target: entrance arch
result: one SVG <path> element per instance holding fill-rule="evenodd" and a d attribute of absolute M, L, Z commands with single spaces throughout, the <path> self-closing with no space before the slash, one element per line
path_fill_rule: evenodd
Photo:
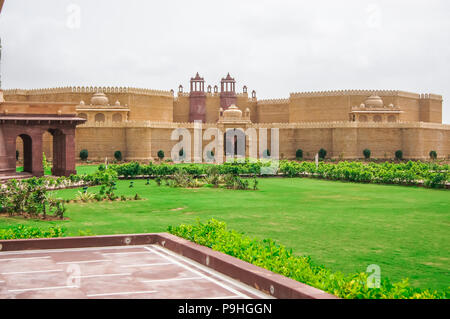
<path fill-rule="evenodd" d="M 22 147 L 21 154 L 19 154 L 23 159 L 23 171 L 25 172 L 32 173 L 33 171 L 33 141 L 30 135 L 26 134 L 21 134 L 17 136 L 16 141 L 18 140 L 22 142 Z"/>
<path fill-rule="evenodd" d="M 238 128 L 228 129 L 224 135 L 224 152 L 227 158 L 234 157 L 241 158 L 245 158 L 246 154 L 246 134 L 242 129 Z"/>

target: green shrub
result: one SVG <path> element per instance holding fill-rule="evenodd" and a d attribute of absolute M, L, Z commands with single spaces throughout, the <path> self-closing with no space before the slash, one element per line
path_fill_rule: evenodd
<path fill-rule="evenodd" d="M 296 158 L 298 159 L 302 159 L 303 157 L 303 153 L 302 149 L 298 149 L 296 152 Z"/>
<path fill-rule="evenodd" d="M 123 157 L 122 158 L 122 154 L 120 150 L 116 151 L 115 150 L 114 157 L 117 161 L 122 161 Z"/>
<path fill-rule="evenodd" d="M 371 151 L 369 149 L 365 149 L 364 148 L 363 153 L 365 159 L 369 159 L 371 155 Z"/>
<path fill-rule="evenodd" d="M 94 193 L 78 191 L 76 196 L 75 199 L 75 200 L 83 202 L 88 202 L 96 198 Z"/>
<path fill-rule="evenodd" d="M 81 150 L 79 155 L 81 160 L 86 161 L 88 157 L 88 150 L 84 149 L 82 150 Z"/>
<path fill-rule="evenodd" d="M 395 153 L 395 158 L 398 160 L 402 160 L 403 158 L 403 152 L 401 150 L 397 150 Z"/>
<path fill-rule="evenodd" d="M 157 153 L 158 158 L 161 160 L 163 160 L 165 156 L 164 152 L 163 150 L 159 150 Z"/>
<path fill-rule="evenodd" d="M 249 182 L 246 180 L 240 178 L 239 176 L 231 174 L 228 174 L 224 176 L 225 187 L 229 189 L 240 190 L 248 190 L 249 188 Z"/>
<path fill-rule="evenodd" d="M 318 153 L 320 159 L 325 159 L 327 152 L 325 149 L 321 148 Z"/>
<path fill-rule="evenodd" d="M 252 239 L 238 232 L 227 230 L 225 223 L 213 219 L 203 224 L 199 222 L 195 225 L 182 225 L 175 227 L 169 227 L 168 231 L 172 234 L 240 259 L 271 271 L 333 294 L 341 298 L 354 299 L 403 299 L 407 298 L 422 299 L 449 298 L 449 291 L 439 293 L 435 291 L 417 289 L 410 287 L 407 280 L 397 283 L 391 284 L 389 280 L 385 278 L 381 279 L 380 288 L 369 288 L 367 284 L 368 274 L 363 272 L 359 273 L 344 274 L 339 272 L 334 272 L 322 266 L 316 266 L 310 257 L 294 255 L 293 251 L 281 245 L 270 239 L 258 240 Z"/>
<path fill-rule="evenodd" d="M 39 238 L 48 238 L 63 237 L 65 230 L 64 228 L 57 226 L 50 227 L 49 229 L 41 229 L 37 227 L 26 226 L 22 225 L 16 225 L 10 227 L 7 229 L 0 229 L 0 240 L 24 239 Z"/>
<path fill-rule="evenodd" d="M 444 188 L 448 178 L 448 173 L 446 172 L 442 172 L 444 173 L 440 173 L 430 174 L 430 176 L 424 181 L 424 185 L 425 187 L 434 188 Z"/>
<path fill-rule="evenodd" d="M 435 160 L 436 158 L 437 160 L 437 152 L 433 150 L 431 151 L 430 151 L 429 155 L 431 159 Z"/>

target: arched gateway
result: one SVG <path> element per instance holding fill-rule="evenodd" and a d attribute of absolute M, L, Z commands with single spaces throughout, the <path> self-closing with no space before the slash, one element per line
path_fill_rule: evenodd
<path fill-rule="evenodd" d="M 12 176 L 16 175 L 16 143 L 17 137 L 21 138 L 23 142 L 24 171 L 36 176 L 44 176 L 44 171 L 42 162 L 43 146 L 43 136 L 46 131 L 53 135 L 53 165 L 52 174 L 58 176 L 68 176 L 76 173 L 75 168 L 75 129 L 77 125 L 85 122 L 85 119 L 76 116 L 76 104 L 47 103 L 39 102 L 19 102 L 3 101 L 0 90 L 0 176 Z"/>

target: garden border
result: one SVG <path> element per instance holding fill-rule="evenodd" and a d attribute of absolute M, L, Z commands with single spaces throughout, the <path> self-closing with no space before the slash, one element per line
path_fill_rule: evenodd
<path fill-rule="evenodd" d="M 318 289 L 251 264 L 236 258 L 167 233 L 152 233 L 148 234 L 109 235 L 101 236 L 77 237 L 50 238 L 18 240 L 0 240 L 0 252 L 7 251 L 16 251 L 46 249 L 81 248 L 90 247 L 120 246 L 139 245 L 157 244 L 167 249 L 197 262 L 232 278 L 266 293 L 276 298 L 285 299 L 337 299 L 339 298 Z"/>

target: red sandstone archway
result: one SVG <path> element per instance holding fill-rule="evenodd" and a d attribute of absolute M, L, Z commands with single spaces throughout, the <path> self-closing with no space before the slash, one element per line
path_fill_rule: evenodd
<path fill-rule="evenodd" d="M 43 136 L 46 131 L 50 132 L 53 137 L 53 165 L 52 174 L 58 176 L 68 176 L 76 173 L 75 166 L 75 128 L 77 124 L 84 122 L 84 119 L 73 117 L 43 117 L 18 115 L 10 116 L 0 115 L 0 175 L 7 176 L 14 176 L 16 173 L 16 143 L 17 137 L 21 137 L 23 142 L 24 172 L 30 172 L 33 176 L 44 176 L 44 171 L 42 163 L 43 143 Z"/>
<path fill-rule="evenodd" d="M 23 171 L 25 172 L 32 173 L 33 169 L 32 161 L 33 161 L 33 150 L 32 146 L 33 142 L 31 137 L 29 135 L 25 134 L 21 134 L 17 136 L 22 140 L 23 149 L 22 147 L 23 167 Z M 17 138 L 14 140 L 17 141 Z"/>

